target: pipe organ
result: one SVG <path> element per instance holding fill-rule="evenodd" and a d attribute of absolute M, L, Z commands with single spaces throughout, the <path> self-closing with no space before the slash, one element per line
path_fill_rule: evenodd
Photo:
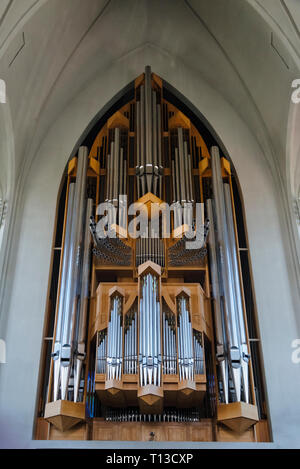
<path fill-rule="evenodd" d="M 69 161 L 57 230 L 61 229 L 58 261 L 56 265 L 56 286 L 51 298 L 53 344 L 51 354 L 46 356 L 45 391 L 41 397 L 40 414 L 50 426 L 50 435 L 59 432 L 60 438 L 86 425 L 91 439 L 97 439 L 97 434 L 110 435 L 110 439 L 128 439 L 127 431 L 131 439 L 149 439 L 149 429 L 161 439 L 184 439 L 200 440 L 244 438 L 253 441 L 258 438 L 255 430 L 265 419 L 259 367 L 253 365 L 249 325 L 255 330 L 253 315 L 249 316 L 245 292 L 245 246 L 241 246 L 241 213 L 236 210 L 237 193 L 234 169 L 229 159 L 221 155 L 218 145 L 205 141 L 197 125 L 178 108 L 161 79 L 146 66 L 145 72 L 135 80 L 128 102 L 109 114 L 89 144 L 79 148 L 78 155 Z M 134 202 L 137 210 L 131 209 Z"/>

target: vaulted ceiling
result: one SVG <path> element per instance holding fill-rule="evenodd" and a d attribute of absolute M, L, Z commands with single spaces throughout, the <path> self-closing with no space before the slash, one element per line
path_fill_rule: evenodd
<path fill-rule="evenodd" d="M 260 145 L 272 171 L 278 174 L 285 186 L 289 186 L 295 195 L 299 189 L 300 171 L 299 157 L 300 141 L 297 131 L 299 116 L 298 106 L 291 103 L 292 81 L 300 76 L 300 9 L 298 0 L 91 0 L 2 0 L 0 7 L 0 77 L 7 83 L 7 105 L 0 105 L 0 166 L 0 185 L 5 193 L 7 185 L 18 181 L 23 170 L 29 166 L 49 128 L 72 99 L 99 73 L 127 55 L 148 45 L 160 49 L 169 59 L 170 67 L 174 58 L 181 60 L 190 69 L 197 73 L 221 94 L 246 123 Z"/>

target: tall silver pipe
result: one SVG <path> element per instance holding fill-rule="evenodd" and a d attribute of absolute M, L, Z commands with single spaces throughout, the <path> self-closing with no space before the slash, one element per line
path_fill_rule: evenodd
<path fill-rule="evenodd" d="M 119 187 L 117 196 L 118 198 L 120 194 L 121 195 L 125 194 L 124 189 L 124 181 L 123 172 L 124 168 L 123 153 L 123 148 L 120 148 L 120 156 L 119 169 L 119 173 L 118 177 L 119 181 Z"/>
<path fill-rule="evenodd" d="M 182 198 L 182 186 L 180 180 L 180 172 L 181 172 L 179 160 L 178 148 L 175 148 L 175 166 L 176 184 L 176 191 L 177 197 L 176 202 L 181 202 Z"/>
<path fill-rule="evenodd" d="M 109 201 L 110 199 L 110 183 L 111 165 L 111 155 L 109 154 L 107 155 L 106 168 L 106 201 Z"/>
<path fill-rule="evenodd" d="M 156 92 L 152 90 L 152 142 L 153 174 L 153 191 L 157 196 L 159 178 L 158 176 L 159 168 L 158 164 L 157 145 L 157 136 L 158 138 L 157 129 L 157 117 L 156 96 Z"/>
<path fill-rule="evenodd" d="M 185 140 L 184 145 L 184 173 L 185 179 L 186 195 L 187 201 L 190 202 L 191 200 L 190 188 L 189 177 L 188 158 L 188 154 L 187 143 Z"/>
<path fill-rule="evenodd" d="M 186 194 L 185 175 L 184 155 L 183 134 L 183 130 L 182 128 L 178 128 L 178 145 L 179 161 L 180 175 L 179 173 L 181 186 L 181 197 L 182 195 L 181 203 L 185 203 L 187 200 Z"/>
<path fill-rule="evenodd" d="M 152 140 L 151 133 L 152 128 L 151 115 L 151 96 L 152 92 L 151 83 L 151 68 L 148 66 L 146 66 L 145 71 L 145 113 L 146 135 L 146 164 L 152 164 Z"/>
<path fill-rule="evenodd" d="M 110 153 L 110 164 L 109 183 L 109 201 L 112 202 L 113 198 L 113 186 L 114 178 L 113 180 L 114 168 L 114 142 L 111 142 Z"/>
<path fill-rule="evenodd" d="M 159 172 L 161 173 L 163 171 L 162 162 L 162 158 L 161 137 L 161 108 L 160 104 L 157 104 L 157 130 L 158 150 L 158 162 Z M 161 198 L 163 197 L 162 182 L 163 184 L 163 175 L 161 174 L 160 173 L 159 181 L 159 192 L 158 197 Z"/>
<path fill-rule="evenodd" d="M 140 385 L 143 386 L 143 329 L 144 331 L 143 322 L 143 313 L 142 315 L 143 307 L 143 300 L 141 297 L 139 307 L 139 373 Z"/>
<path fill-rule="evenodd" d="M 61 338 L 63 318 L 64 311 L 65 297 L 67 278 L 70 249 L 70 243 L 73 209 L 75 185 L 73 182 L 69 187 L 67 214 L 65 233 L 63 256 L 62 272 L 61 276 L 60 289 L 59 303 L 55 336 L 55 342 L 52 356 L 54 361 L 54 402 L 58 399 L 60 373 L 61 345 Z"/>
<path fill-rule="evenodd" d="M 118 202 L 118 191 L 119 171 L 119 162 L 120 142 L 120 130 L 119 128 L 115 128 L 114 137 L 114 162 L 113 183 L 113 202 L 116 203 Z"/>
<path fill-rule="evenodd" d="M 188 172 L 189 178 L 190 196 L 190 201 L 193 202 L 194 202 L 193 190 L 192 175 L 192 167 L 191 156 L 189 153 L 188 158 Z"/>
<path fill-rule="evenodd" d="M 230 254 L 227 223 L 226 218 L 223 184 L 221 173 L 221 167 L 218 147 L 212 147 L 212 170 L 213 190 L 215 203 L 218 239 L 220 252 L 221 267 L 225 301 L 225 313 L 224 318 L 228 332 L 229 346 L 230 364 L 232 379 L 234 386 L 237 401 L 241 401 L 241 353 L 238 332 L 238 320 L 235 301 L 234 288 L 234 282 Z"/>
<path fill-rule="evenodd" d="M 86 211 L 83 257 L 82 268 L 82 275 L 80 297 L 79 322 L 78 327 L 77 349 L 75 354 L 76 356 L 76 361 L 74 375 L 74 402 L 77 402 L 78 397 L 81 373 L 83 360 L 85 360 L 86 352 L 85 340 L 86 340 L 87 317 L 88 307 L 89 289 L 90 267 L 90 253 L 91 245 L 90 224 L 90 220 L 92 213 L 93 203 L 93 199 L 90 198 L 87 200 Z"/>
<path fill-rule="evenodd" d="M 166 372 L 166 331 L 165 318 L 165 314 L 163 311 L 163 366 L 164 374 L 168 374 Z"/>
<path fill-rule="evenodd" d="M 250 357 L 247 343 L 245 322 L 244 319 L 244 312 L 242 299 L 242 295 L 239 270 L 238 265 L 238 257 L 236 245 L 236 241 L 234 227 L 233 213 L 230 188 L 229 184 L 224 184 L 224 189 L 226 212 L 228 231 L 229 244 L 232 264 L 232 268 L 235 291 L 236 304 L 238 319 L 239 332 L 240 338 L 242 374 L 243 385 L 245 401 L 249 403 L 249 374 L 248 365 Z"/>
<path fill-rule="evenodd" d="M 226 332 L 223 328 L 223 322 L 222 318 L 223 314 L 219 281 L 217 246 L 215 236 L 215 226 L 212 202 L 209 198 L 206 203 L 207 207 L 207 213 L 210 225 L 209 235 L 208 240 L 210 256 L 210 267 L 212 283 L 212 290 L 214 301 L 214 309 L 215 330 L 216 340 L 216 356 L 220 369 L 220 376 L 222 384 L 222 388 L 224 393 L 224 399 L 225 403 L 229 403 L 228 378 L 228 366 L 225 345 L 226 347 Z"/>
<path fill-rule="evenodd" d="M 141 124 L 140 107 L 140 103 L 138 100 L 136 103 L 136 125 L 137 139 L 136 137 L 137 145 L 137 168 L 139 168 L 141 163 L 140 160 L 141 149 L 140 148 L 141 144 L 140 140 Z"/>
<path fill-rule="evenodd" d="M 69 260 L 66 290 L 65 305 L 65 310 L 63 319 L 62 332 L 61 367 L 61 389 L 62 399 L 66 399 L 73 352 L 73 337 L 75 329 L 77 310 L 77 292 L 80 270 L 80 261 L 82 240 L 83 222 L 83 210 L 85 195 L 87 167 L 88 161 L 88 151 L 87 147 L 80 147 L 78 154 L 78 161 L 74 199 L 72 222 L 71 228 Z"/>

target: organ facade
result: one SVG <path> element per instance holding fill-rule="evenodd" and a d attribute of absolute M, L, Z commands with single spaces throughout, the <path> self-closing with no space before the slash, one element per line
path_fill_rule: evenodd
<path fill-rule="evenodd" d="M 117 105 L 102 118 L 67 166 L 59 197 L 53 250 L 41 367 L 41 381 L 36 430 L 36 439 L 226 441 L 268 441 L 269 433 L 257 332 L 256 315 L 245 221 L 237 176 L 229 158 L 207 129 L 150 68 L 146 67 Z"/>

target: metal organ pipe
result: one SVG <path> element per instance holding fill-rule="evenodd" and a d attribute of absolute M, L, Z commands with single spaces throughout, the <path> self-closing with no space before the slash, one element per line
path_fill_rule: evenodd
<path fill-rule="evenodd" d="M 86 335 L 87 317 L 88 307 L 89 289 L 90 267 L 90 259 L 91 239 L 89 223 L 92 215 L 93 199 L 89 198 L 87 201 L 86 210 L 85 224 L 84 241 L 81 284 L 80 295 L 80 301 L 79 316 L 77 336 L 77 349 L 75 354 L 76 360 L 74 374 L 74 402 L 77 402 L 82 368 L 83 361 L 86 355 L 86 349 L 85 345 Z"/>
<path fill-rule="evenodd" d="M 77 311 L 78 289 L 80 274 L 80 262 L 82 242 L 83 220 L 83 212 L 86 184 L 86 179 L 88 159 L 88 152 L 86 147 L 80 147 L 79 151 L 73 207 L 73 213 L 71 227 L 70 243 L 69 247 L 68 270 L 66 282 L 63 288 L 66 288 L 63 319 L 62 330 L 61 365 L 61 395 L 62 399 L 66 399 L 67 395 L 73 351 L 73 341 L 75 329 Z"/>
<path fill-rule="evenodd" d="M 52 355 L 54 362 L 54 401 L 58 399 L 60 371 L 61 363 L 60 364 L 61 356 L 61 343 L 62 337 L 61 337 L 66 290 L 67 278 L 69 262 L 71 232 L 71 231 L 75 186 L 73 182 L 69 187 L 68 203 L 66 224 L 63 257 L 59 303 L 56 330 L 56 334 L 53 354 Z"/>
<path fill-rule="evenodd" d="M 161 132 L 161 110 L 160 106 L 157 102 L 157 92 L 152 89 L 151 78 L 151 68 L 146 65 L 145 72 L 145 84 L 140 86 L 140 101 L 137 101 L 136 106 L 137 155 L 137 164 L 136 168 L 137 182 L 137 188 L 138 198 L 147 192 L 151 192 L 162 198 L 162 169 Z"/>
<path fill-rule="evenodd" d="M 125 331 L 125 335 L 124 340 L 125 340 L 124 351 L 124 373 L 129 374 L 136 374 L 137 372 L 136 364 L 137 358 L 137 342 L 136 325 L 137 313 L 135 308 L 134 310 L 127 314 L 126 319 Z"/>
<path fill-rule="evenodd" d="M 122 355 L 123 345 L 123 341 L 122 326 L 123 322 L 122 311 L 122 297 L 119 295 L 114 295 L 111 301 L 111 305 L 110 318 L 108 328 L 108 342 L 107 365 L 107 379 L 113 379 L 120 380 L 122 372 L 122 363 L 123 359 Z"/>
<path fill-rule="evenodd" d="M 183 296 L 177 299 L 179 311 L 178 318 L 178 326 L 177 324 L 178 332 L 178 359 L 180 380 L 188 379 L 193 380 L 194 378 L 194 358 L 192 337 L 192 330 L 187 303 L 187 299 Z"/>
<path fill-rule="evenodd" d="M 215 218 L 214 222 L 217 228 L 218 254 L 221 293 L 224 298 L 223 307 L 223 336 L 226 334 L 228 345 L 227 355 L 228 371 L 233 383 L 235 398 L 237 401 L 241 401 L 241 389 L 243 384 L 244 396 L 245 402 L 249 401 L 248 365 L 249 355 L 246 338 L 239 273 L 238 270 L 237 257 L 230 190 L 230 188 L 223 184 L 221 172 L 221 166 L 218 147 L 212 147 L 212 173 L 213 189 L 215 208 Z"/>
<path fill-rule="evenodd" d="M 121 145 L 121 128 L 114 128 L 114 141 L 111 141 L 110 146 L 110 152 L 107 157 L 107 173 L 106 196 L 106 201 L 111 203 L 118 208 L 117 218 L 116 222 L 123 226 L 124 222 L 123 207 L 120 202 L 119 195 L 124 195 L 126 192 L 127 168 L 127 162 L 124 158 L 124 149 Z"/>
<path fill-rule="evenodd" d="M 223 316 L 224 318 L 223 306 L 221 298 L 219 279 L 220 268 L 215 234 L 215 227 L 212 200 L 208 199 L 206 204 L 207 208 L 207 213 L 209 220 L 210 226 L 208 242 L 209 244 L 211 277 L 212 283 L 212 291 L 214 300 L 214 315 L 215 325 L 216 347 L 216 356 L 220 369 L 220 377 L 222 384 L 222 388 L 224 395 L 224 402 L 229 403 L 228 384 L 228 360 L 226 352 L 226 331 L 223 325 Z"/>
<path fill-rule="evenodd" d="M 149 273 L 142 277 L 142 289 L 141 293 L 139 317 L 140 317 L 139 354 L 140 386 L 144 386 L 150 384 L 157 386 L 160 386 L 161 365 L 161 340 L 160 317 L 160 303 L 158 295 L 158 280 L 156 276 Z"/>
<path fill-rule="evenodd" d="M 175 321 L 175 317 L 173 313 L 169 312 L 164 312 L 163 315 L 163 360 L 164 374 L 177 374 L 177 359 L 176 340 Z"/>
<path fill-rule="evenodd" d="M 229 184 L 224 184 L 224 189 L 226 212 L 228 231 L 228 237 L 231 261 L 232 261 L 232 270 L 234 282 L 234 286 L 238 319 L 238 324 L 240 344 L 241 356 L 242 380 L 243 384 L 244 396 L 246 402 L 249 402 L 249 376 L 248 365 L 250 357 L 248 349 L 244 316 L 244 312 L 242 300 L 242 296 L 238 264 L 236 244 L 234 226 L 233 213 L 230 188 Z"/>
<path fill-rule="evenodd" d="M 107 335 L 106 331 L 102 331 L 98 333 L 98 337 L 97 356 L 97 363 L 96 372 L 104 374 L 106 371 L 107 349 L 106 351 L 107 345 Z"/>

